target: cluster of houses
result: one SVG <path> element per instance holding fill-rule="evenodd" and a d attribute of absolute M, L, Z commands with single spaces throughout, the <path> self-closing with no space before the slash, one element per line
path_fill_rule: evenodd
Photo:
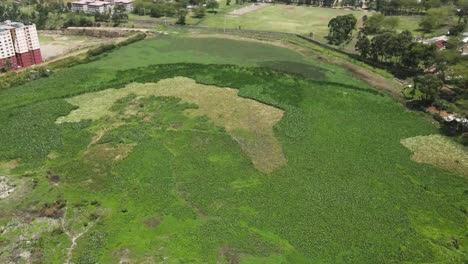
<path fill-rule="evenodd" d="M 73 12 L 92 13 L 98 13 L 103 14 L 112 13 L 114 9 L 117 5 L 122 5 L 124 8 L 126 13 L 131 13 L 133 10 L 133 0 L 111 0 L 107 1 L 95 0 L 79 0 L 71 3 L 71 8 Z"/>
<path fill-rule="evenodd" d="M 445 50 L 446 48 L 446 44 L 449 38 L 448 36 L 444 35 L 443 36 L 435 37 L 430 39 L 422 40 L 421 41 L 422 43 L 427 44 L 435 44 L 438 49 L 441 50 Z M 468 55 L 468 32 L 464 32 L 463 34 L 462 32 L 462 38 L 463 46 L 460 50 L 461 55 L 463 56 Z"/>

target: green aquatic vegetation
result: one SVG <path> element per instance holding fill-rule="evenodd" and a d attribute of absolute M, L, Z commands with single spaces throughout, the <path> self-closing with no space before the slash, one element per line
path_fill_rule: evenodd
<path fill-rule="evenodd" d="M 76 231 L 89 230 L 78 239 L 71 258 L 74 263 L 113 263 L 127 260 L 137 263 L 148 262 L 225 263 L 238 261 L 248 263 L 376 263 L 433 262 L 462 263 L 467 258 L 466 235 L 466 197 L 467 179 L 461 175 L 411 160 L 412 153 L 400 143 L 403 139 L 434 134 L 436 130 L 430 123 L 337 68 L 328 65 L 320 80 L 252 65 L 222 65 L 217 51 L 211 52 L 200 46 L 192 47 L 180 44 L 170 51 L 172 59 L 183 60 L 184 55 L 198 53 L 199 57 L 187 56 L 187 63 L 169 64 L 170 56 L 159 58 L 159 47 L 178 40 L 144 41 L 118 49 L 97 60 L 15 88 L 0 91 L 0 119 L 2 124 L 13 124 L 0 127 L 0 164 L 16 160 L 18 164 L 8 170 L 12 178 L 20 178 L 25 182 L 22 193 L 16 200 L 0 200 L 0 228 L 5 228 L 8 222 L 36 218 L 44 205 L 66 200 L 67 216 L 63 220 Z M 105 111 L 112 114 L 57 124 L 57 118 L 70 115 L 78 107 L 68 103 L 72 99 L 113 88 L 122 91 L 131 83 L 154 83 L 179 76 L 192 79 L 199 85 L 210 85 L 214 89 L 237 88 L 237 96 L 280 109 L 284 115 L 272 128 L 288 163 L 267 175 L 259 171 L 237 142 L 206 111 L 201 115 L 187 115 L 201 109 L 200 103 L 177 97 L 176 91 L 145 96 L 127 93 L 113 101 Z M 71 240 L 58 229 L 44 232 L 32 245 L 40 261 L 47 263 L 64 263 Z M 6 262 L 21 252 L 8 249 L 12 242 L 1 238 L 0 247 Z M 140 58 L 130 58 L 127 65 L 120 65 L 121 54 L 139 53 Z M 289 56 L 287 51 L 277 54 L 270 49 L 271 56 Z M 240 43 L 222 41 L 227 49 Z M 141 49 L 148 50 L 146 57 L 152 60 L 143 60 Z M 230 58 L 228 62 L 239 63 Z"/>

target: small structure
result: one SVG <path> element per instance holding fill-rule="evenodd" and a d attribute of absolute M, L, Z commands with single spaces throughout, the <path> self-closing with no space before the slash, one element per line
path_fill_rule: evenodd
<path fill-rule="evenodd" d="M 450 115 L 446 117 L 444 117 L 444 119 L 445 123 L 449 126 L 463 133 L 468 131 L 468 119 L 465 117 L 458 116 L 454 115 Z"/>
<path fill-rule="evenodd" d="M 446 41 L 442 40 L 439 40 L 434 43 L 437 48 L 437 49 L 441 51 L 446 49 L 446 45 L 445 47 Z"/>
<path fill-rule="evenodd" d="M 442 36 L 436 37 L 429 39 L 423 40 L 422 43 L 425 44 L 434 44 L 439 41 L 444 41 L 444 42 L 448 41 L 449 37 L 444 35 Z"/>
<path fill-rule="evenodd" d="M 461 51 L 461 55 L 464 56 L 468 55 L 468 44 L 464 46 Z"/>

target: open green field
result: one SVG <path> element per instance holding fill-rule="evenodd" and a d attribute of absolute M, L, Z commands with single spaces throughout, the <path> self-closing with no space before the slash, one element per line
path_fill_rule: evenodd
<path fill-rule="evenodd" d="M 328 23 L 331 18 L 341 15 L 352 14 L 357 18 L 360 24 L 363 16 L 372 14 L 361 11 L 356 11 L 337 9 L 299 6 L 278 4 L 269 6 L 240 16 L 230 15 L 226 15 L 226 27 L 231 28 L 252 29 L 257 30 L 276 31 L 308 35 L 313 31 L 315 39 L 323 41 L 328 32 Z M 224 15 L 214 15 L 206 17 L 199 25 L 211 27 L 224 27 Z"/>
<path fill-rule="evenodd" d="M 432 123 L 415 113 L 411 112 L 343 69 L 312 56 L 307 57 L 288 49 L 260 43 L 214 38 L 165 37 L 138 42 L 99 56 L 91 62 L 60 71 L 49 77 L 0 91 L 0 177 L 0 196 L 0 235 L 0 262 L 79 263 L 463 263 L 467 260 L 468 162 L 465 149 L 440 136 Z"/>

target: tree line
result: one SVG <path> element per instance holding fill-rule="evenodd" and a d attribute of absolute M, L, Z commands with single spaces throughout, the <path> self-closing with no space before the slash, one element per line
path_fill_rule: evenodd
<path fill-rule="evenodd" d="M 137 0 L 134 4 L 134 8 L 133 13 L 139 15 L 148 15 L 152 17 L 158 18 L 163 17 L 173 17 L 177 18 L 177 24 L 181 24 L 184 25 L 186 17 L 189 13 L 187 9 L 188 6 L 192 6 L 192 16 L 197 18 L 201 18 L 205 16 L 207 12 L 212 12 L 219 7 L 219 2 L 215 0 L 179 0 L 172 2 L 163 1 L 141 0 Z"/>

